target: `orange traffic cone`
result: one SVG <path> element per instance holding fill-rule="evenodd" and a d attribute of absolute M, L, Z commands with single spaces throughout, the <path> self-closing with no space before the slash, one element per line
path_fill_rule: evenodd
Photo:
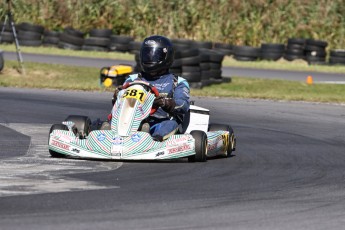
<path fill-rule="evenodd" d="M 313 84 L 313 80 L 312 76 L 308 76 L 306 80 L 306 82 L 308 85 L 312 85 Z"/>

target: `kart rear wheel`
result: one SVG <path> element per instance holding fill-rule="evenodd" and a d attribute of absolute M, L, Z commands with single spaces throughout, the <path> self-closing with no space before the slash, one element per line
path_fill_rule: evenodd
<path fill-rule="evenodd" d="M 64 120 L 67 121 L 71 121 L 75 123 L 75 127 L 76 127 L 79 138 L 84 138 L 89 135 L 91 128 L 91 122 L 90 118 L 86 116 L 76 115 L 70 115 Z"/>
<path fill-rule="evenodd" d="M 228 131 L 229 133 L 229 134 L 227 138 L 229 139 L 225 142 L 228 143 L 227 150 L 227 152 L 223 155 L 221 156 L 226 157 L 230 157 L 233 151 L 235 151 L 236 147 L 236 140 L 233 129 L 232 128 L 230 125 L 218 124 L 210 124 L 208 130 L 209 131 Z"/>
<path fill-rule="evenodd" d="M 190 133 L 193 137 L 195 140 L 195 150 L 196 154 L 188 157 L 188 161 L 191 162 L 203 162 L 207 161 L 207 136 L 205 132 L 197 130 L 195 130 Z"/>
<path fill-rule="evenodd" d="M 60 124 L 55 124 L 51 126 L 49 133 L 50 134 L 55 130 L 64 130 L 68 131 L 68 127 L 66 125 Z M 65 155 L 60 153 L 58 153 L 54 151 L 49 149 L 49 152 L 51 156 L 57 158 L 61 158 L 65 157 Z M 48 143 L 49 144 L 50 139 L 50 135 L 49 134 Z"/>

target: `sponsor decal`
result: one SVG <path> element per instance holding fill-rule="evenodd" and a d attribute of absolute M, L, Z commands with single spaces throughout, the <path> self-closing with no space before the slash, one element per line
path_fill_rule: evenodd
<path fill-rule="evenodd" d="M 185 142 L 190 140 L 191 138 L 191 136 L 189 135 L 183 135 L 182 137 L 175 139 L 170 140 L 166 143 L 169 143 L 167 144 L 168 148 L 170 146 L 174 146 L 178 145 L 182 142 Z"/>
<path fill-rule="evenodd" d="M 72 142 L 73 138 L 70 136 L 63 135 L 61 136 L 59 138 L 59 136 L 56 138 L 64 142 L 68 142 L 68 143 Z"/>
<path fill-rule="evenodd" d="M 166 153 L 163 151 L 161 151 L 157 153 L 156 156 L 156 157 L 161 156 L 162 156 Z"/>
<path fill-rule="evenodd" d="M 184 144 L 184 145 L 169 149 L 168 152 L 169 154 L 173 154 L 179 152 L 189 150 L 191 149 L 191 146 L 188 144 Z"/>
<path fill-rule="evenodd" d="M 80 153 L 80 150 L 76 148 L 73 148 L 71 151 L 73 152 Z"/>
<path fill-rule="evenodd" d="M 139 134 L 133 134 L 131 137 L 132 141 L 135 142 L 139 142 L 141 138 Z"/>
<path fill-rule="evenodd" d="M 51 142 L 52 146 L 53 145 L 60 148 L 67 150 L 69 150 L 70 146 L 66 144 L 53 140 Z"/>
<path fill-rule="evenodd" d="M 123 138 L 121 137 L 114 137 L 113 140 L 112 144 L 113 143 L 115 145 L 122 145 L 123 143 Z"/>
<path fill-rule="evenodd" d="M 138 89 L 130 88 L 128 89 L 127 89 L 125 93 L 124 93 L 122 97 L 125 98 L 133 98 L 137 100 L 141 103 L 143 103 L 146 98 L 146 92 L 143 92 L 145 91 Z"/>
<path fill-rule="evenodd" d="M 103 133 L 101 133 L 97 135 L 97 140 L 100 141 L 104 141 L 106 139 L 106 135 Z"/>

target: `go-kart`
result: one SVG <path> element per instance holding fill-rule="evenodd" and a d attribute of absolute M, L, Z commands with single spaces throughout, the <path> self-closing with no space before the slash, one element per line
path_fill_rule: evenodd
<path fill-rule="evenodd" d="M 161 160 L 181 158 L 187 158 L 191 162 L 202 162 L 206 161 L 208 157 L 218 156 L 229 157 L 235 149 L 236 143 L 234 132 L 230 125 L 209 124 L 209 110 L 194 105 L 190 105 L 190 109 L 177 133 L 164 141 L 157 141 L 153 139 L 149 132 L 142 130 L 142 124 L 145 119 L 156 111 L 157 108 L 152 107 L 154 100 L 159 94 L 157 89 L 148 83 L 141 81 L 135 81 L 130 83 L 126 83 L 118 94 L 117 100 L 112 109 L 111 115 L 111 119 L 108 124 L 96 129 L 92 127 L 91 119 L 85 116 L 73 115 L 68 116 L 61 124 L 55 124 L 51 126 L 49 137 L 49 151 L 52 157 L 58 157 L 89 158 L 98 159 L 131 160 Z"/>

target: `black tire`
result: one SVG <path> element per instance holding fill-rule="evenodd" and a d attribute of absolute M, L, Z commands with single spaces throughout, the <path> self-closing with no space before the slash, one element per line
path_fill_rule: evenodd
<path fill-rule="evenodd" d="M 183 78 L 184 78 L 189 82 L 200 82 L 201 80 L 201 72 L 182 72 L 182 74 L 181 74 Z"/>
<path fill-rule="evenodd" d="M 82 48 L 82 50 L 89 51 L 96 51 L 105 52 L 109 51 L 109 49 L 105 47 L 98 46 L 88 45 L 83 45 Z"/>
<path fill-rule="evenodd" d="M 230 125 L 218 124 L 209 124 L 208 131 L 220 131 L 218 130 L 227 131 L 229 132 L 228 140 L 227 141 L 228 144 L 227 149 L 227 153 L 222 157 L 230 157 L 232 153 L 232 152 L 236 150 L 236 140 L 234 132 L 231 126 Z"/>
<path fill-rule="evenodd" d="M 42 45 L 42 40 L 19 40 L 19 44 L 23 46 L 30 46 L 37 47 Z"/>
<path fill-rule="evenodd" d="M 195 56 L 193 57 L 189 57 L 181 58 L 180 61 L 181 59 L 181 64 L 184 65 L 191 66 L 195 65 L 198 66 L 200 62 L 200 60 L 199 56 Z"/>
<path fill-rule="evenodd" d="M 59 41 L 59 38 L 54 36 L 47 36 L 43 38 L 43 43 L 46 44 L 52 44 L 57 45 Z"/>
<path fill-rule="evenodd" d="M 108 47 L 110 43 L 110 39 L 108 38 L 93 37 L 89 37 L 84 40 L 84 45 L 93 46 L 95 46 Z"/>
<path fill-rule="evenodd" d="M 40 33 L 28 31 L 26 31 L 21 30 L 18 32 L 18 36 L 17 36 L 19 40 L 41 40 L 42 38 L 42 34 Z"/>
<path fill-rule="evenodd" d="M 79 138 L 84 138 L 88 136 L 91 130 L 91 122 L 90 118 L 86 116 L 76 115 L 70 115 L 64 120 L 67 121 L 71 121 L 75 123 L 75 127 L 76 127 Z"/>
<path fill-rule="evenodd" d="M 68 131 L 68 127 L 66 125 L 60 124 L 55 124 L 51 126 L 49 133 L 48 144 L 50 139 L 50 134 L 55 130 L 64 130 Z M 56 158 L 60 158 L 67 157 L 64 154 L 58 153 L 54 151 L 49 149 L 49 152 L 51 156 Z"/>
<path fill-rule="evenodd" d="M 112 35 L 111 34 L 110 39 L 112 43 L 121 44 L 127 44 L 127 46 L 130 42 L 134 41 L 134 38 L 129 36 L 117 35 Z"/>
<path fill-rule="evenodd" d="M 306 45 L 310 45 L 315 46 L 322 47 L 324 48 L 328 46 L 328 43 L 326 41 L 318 40 L 311 39 L 307 39 L 306 41 Z"/>
<path fill-rule="evenodd" d="M 264 51 L 273 52 L 283 52 L 285 50 L 285 46 L 284 44 L 270 43 L 265 43 L 267 44 L 262 44 L 261 46 L 261 50 L 264 54 L 266 52 Z"/>
<path fill-rule="evenodd" d="M 342 58 L 341 57 L 345 58 L 345 50 L 343 49 L 337 49 L 335 50 L 331 50 L 330 52 L 330 56 L 333 57 L 338 57 Z"/>
<path fill-rule="evenodd" d="M 19 30 L 22 30 L 34 32 L 41 34 L 43 34 L 44 30 L 44 27 L 43 26 L 31 24 L 31 23 L 24 22 L 19 25 Z"/>
<path fill-rule="evenodd" d="M 221 63 L 217 63 L 211 62 L 209 64 L 210 69 L 216 70 L 220 70 L 222 67 Z"/>
<path fill-rule="evenodd" d="M 210 64 L 212 63 L 206 62 L 202 62 L 199 64 L 201 71 L 210 70 L 211 68 Z"/>
<path fill-rule="evenodd" d="M 340 64 L 344 65 L 345 63 L 345 57 L 337 57 L 331 56 L 329 60 L 329 63 L 332 64 Z"/>
<path fill-rule="evenodd" d="M 270 52 L 266 51 L 266 52 L 261 53 L 261 59 L 264 60 L 276 61 L 280 59 L 283 55 L 285 53 L 281 52 Z"/>
<path fill-rule="evenodd" d="M 109 49 L 112 51 L 127 52 L 129 51 L 129 46 L 128 44 L 118 43 L 112 43 L 109 45 Z"/>
<path fill-rule="evenodd" d="M 129 50 L 132 52 L 140 51 L 140 50 L 142 43 L 143 42 L 131 41 L 128 46 Z"/>
<path fill-rule="evenodd" d="M 43 34 L 45 37 L 59 37 L 60 33 L 59 31 L 55 31 L 45 30 Z"/>
<path fill-rule="evenodd" d="M 182 72 L 200 72 L 200 67 L 198 66 L 188 66 L 182 65 Z"/>
<path fill-rule="evenodd" d="M 12 32 L 3 32 L 1 35 L 1 43 L 13 43 L 14 39 Z"/>
<path fill-rule="evenodd" d="M 286 53 L 284 56 L 284 59 L 288 61 L 291 61 L 299 59 L 305 59 L 305 56 L 303 55 L 295 55 Z"/>
<path fill-rule="evenodd" d="M 251 57 L 238 55 L 234 55 L 234 59 L 238 61 L 255 61 L 259 58 L 255 57 Z"/>
<path fill-rule="evenodd" d="M 289 38 L 288 40 L 288 44 L 298 44 L 304 46 L 306 42 L 306 39 L 300 38 Z"/>
<path fill-rule="evenodd" d="M 182 51 L 180 51 L 181 58 L 185 58 L 197 56 L 200 54 L 199 49 L 195 48 L 191 49 L 189 49 Z"/>
<path fill-rule="evenodd" d="M 64 30 L 64 32 L 75 37 L 84 38 L 85 34 L 81 31 L 75 29 L 71 27 L 66 27 Z"/>
<path fill-rule="evenodd" d="M 322 57 L 326 57 L 327 54 L 325 50 L 316 50 L 312 51 L 307 51 L 305 54 L 308 59 L 308 56 Z"/>
<path fill-rule="evenodd" d="M 218 48 L 214 48 L 213 50 L 225 56 L 229 56 L 233 55 L 233 50 L 227 49 Z"/>
<path fill-rule="evenodd" d="M 79 46 L 75 45 L 65 42 L 59 41 L 58 46 L 58 48 L 66 49 L 77 50 L 81 50 L 82 46 Z"/>
<path fill-rule="evenodd" d="M 188 161 L 191 162 L 206 162 L 207 160 L 207 136 L 205 132 L 198 130 L 193 130 L 195 131 L 191 131 L 190 135 L 191 134 L 195 140 L 195 150 L 196 154 L 188 157 Z"/>
<path fill-rule="evenodd" d="M 213 44 L 211 43 L 213 42 L 207 41 L 196 41 L 193 43 L 193 47 L 197 48 L 212 49 Z"/>
<path fill-rule="evenodd" d="M 233 51 L 234 49 L 234 54 L 237 56 L 249 57 L 253 57 L 256 58 L 260 56 L 261 50 L 262 49 L 254 47 L 248 46 L 234 46 Z"/>
<path fill-rule="evenodd" d="M 90 37 L 108 38 L 111 36 L 112 32 L 112 30 L 110 29 L 99 29 L 95 28 L 97 29 L 91 29 L 89 33 Z"/>
<path fill-rule="evenodd" d="M 67 33 L 61 33 L 59 37 L 60 41 L 71 44 L 78 46 L 82 46 L 84 43 L 84 39 L 77 36 L 72 35 Z"/>

